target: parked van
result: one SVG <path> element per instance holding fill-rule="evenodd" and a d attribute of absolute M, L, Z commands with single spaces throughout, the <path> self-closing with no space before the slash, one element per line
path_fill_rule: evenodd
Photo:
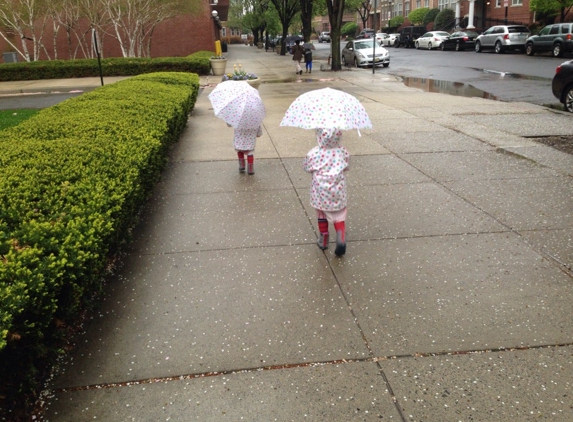
<path fill-rule="evenodd" d="M 540 31 L 538 35 L 534 35 L 527 38 L 525 49 L 527 55 L 531 56 L 539 52 L 551 52 L 554 57 L 562 57 L 564 52 L 573 52 L 573 23 L 559 23 L 546 26 Z"/>
<path fill-rule="evenodd" d="M 411 48 L 415 47 L 415 41 L 421 36 L 426 33 L 426 28 L 423 26 L 409 26 L 402 28 L 399 32 L 399 36 L 396 40 L 394 45 L 397 47 L 403 46 L 407 48 Z"/>

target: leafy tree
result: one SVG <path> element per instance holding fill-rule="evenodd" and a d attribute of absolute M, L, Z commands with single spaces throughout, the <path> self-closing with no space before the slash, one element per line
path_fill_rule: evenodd
<path fill-rule="evenodd" d="M 414 25 L 422 25 L 424 20 L 425 15 L 429 12 L 430 8 L 418 8 L 408 14 L 408 20 Z"/>
<path fill-rule="evenodd" d="M 434 21 L 434 30 L 443 30 L 455 22 L 455 14 L 454 10 L 450 9 L 445 9 L 440 11 L 436 17 Z"/>
<path fill-rule="evenodd" d="M 294 18 L 300 11 L 300 0 L 271 0 L 278 14 L 282 27 L 281 51 L 281 55 L 286 55 L 286 37 L 288 34 L 288 29 L 291 23 Z"/>
<path fill-rule="evenodd" d="M 530 0 L 530 10 L 536 12 L 542 13 L 546 16 L 552 16 L 560 15 L 560 20 L 562 23 L 565 19 L 565 16 L 570 12 L 573 6 L 573 0 Z"/>
<path fill-rule="evenodd" d="M 440 13 L 440 9 L 438 8 L 434 8 L 432 9 L 431 9 L 424 15 L 423 22 L 422 22 L 424 26 L 426 26 L 430 23 L 435 21 L 436 16 Z"/>

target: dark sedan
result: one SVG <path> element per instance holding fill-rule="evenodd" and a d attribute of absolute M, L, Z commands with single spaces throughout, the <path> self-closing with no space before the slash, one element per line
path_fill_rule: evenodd
<path fill-rule="evenodd" d="M 552 81 L 552 90 L 554 95 L 564 106 L 566 110 L 573 113 L 573 60 L 571 60 L 563 63 L 556 68 L 556 72 Z"/>
<path fill-rule="evenodd" d="M 449 50 L 462 51 L 466 49 L 474 49 L 475 45 L 475 40 L 479 34 L 477 32 L 469 31 L 459 31 L 451 34 L 447 40 L 442 41 L 441 46 L 441 50 Z"/>

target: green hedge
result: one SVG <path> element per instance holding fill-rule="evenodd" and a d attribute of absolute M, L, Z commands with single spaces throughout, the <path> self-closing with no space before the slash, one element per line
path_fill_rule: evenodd
<path fill-rule="evenodd" d="M 107 58 L 101 60 L 102 76 L 129 76 L 157 72 L 189 72 L 201 75 L 208 75 L 210 70 L 209 57 L 215 53 L 207 52 L 198 52 L 184 58 L 171 57 L 163 58 Z M 77 60 L 55 60 L 0 64 L 0 81 L 36 80 L 69 78 L 92 77 L 100 76 L 99 64 L 97 59 L 81 59 Z"/>
<path fill-rule="evenodd" d="M 44 110 L 18 125 L 0 133 L 0 381 L 0 415 L 36 388 L 42 376 L 38 370 L 49 366 L 58 354 L 67 328 L 75 325 L 82 310 L 86 309 L 101 290 L 108 260 L 126 238 L 138 211 L 150 193 L 166 160 L 168 149 L 184 129 L 199 92 L 199 77 L 195 74 L 173 72 L 141 75 L 102 87 Z"/>

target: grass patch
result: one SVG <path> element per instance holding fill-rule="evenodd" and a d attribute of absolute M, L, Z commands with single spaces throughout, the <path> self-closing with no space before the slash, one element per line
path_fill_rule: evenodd
<path fill-rule="evenodd" d="M 15 126 L 21 122 L 26 120 L 40 111 L 40 109 L 19 109 L 15 110 L 0 110 L 0 130 Z"/>

